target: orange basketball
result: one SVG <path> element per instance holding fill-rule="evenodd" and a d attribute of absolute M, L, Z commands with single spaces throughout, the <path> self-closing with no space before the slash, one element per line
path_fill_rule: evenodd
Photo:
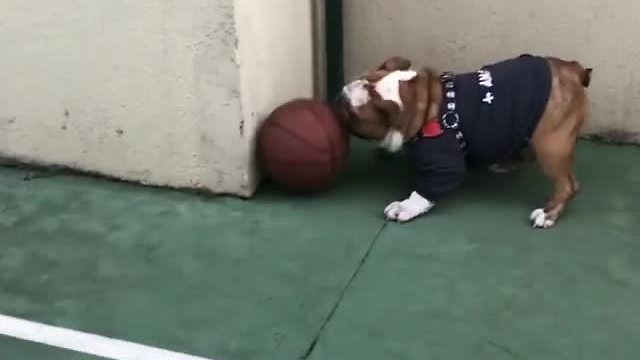
<path fill-rule="evenodd" d="M 309 99 L 296 99 L 282 105 L 275 109 L 265 121 L 258 133 L 258 154 L 262 167 L 271 178 L 276 182 L 290 190 L 303 192 L 324 190 L 331 186 L 345 166 L 349 153 L 349 135 L 336 118 L 329 105 L 320 101 Z"/>

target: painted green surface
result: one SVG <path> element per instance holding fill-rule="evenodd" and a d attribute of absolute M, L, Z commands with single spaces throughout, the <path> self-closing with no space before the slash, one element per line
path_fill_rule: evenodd
<path fill-rule="evenodd" d="M 497 359 L 636 359 L 640 352 L 640 240 L 640 150 L 631 148 L 611 148 L 581 144 L 578 159 L 578 174 L 584 189 L 558 227 L 547 232 L 526 228 L 526 215 L 546 193 L 547 186 L 539 186 L 543 178 L 533 169 L 510 175 L 508 181 L 493 181 L 491 176 L 476 176 L 454 200 L 427 219 L 400 226 L 388 226 L 320 342 L 312 359 Z"/>
<path fill-rule="evenodd" d="M 299 359 L 307 350 L 338 300 L 338 309 L 322 333 L 310 359 L 366 359 L 629 359 L 640 353 L 640 261 L 637 243 L 640 239 L 640 149 L 580 143 L 577 173 L 584 189 L 557 228 L 548 231 L 532 230 L 526 221 L 529 211 L 545 199 L 550 186 L 533 167 L 509 175 L 473 175 L 461 192 L 430 215 L 406 225 L 387 224 L 365 262 L 362 258 L 384 225 L 380 212 L 387 202 L 405 195 L 411 183 L 402 159 L 381 160 L 360 146 L 353 156 L 351 166 L 334 191 L 312 198 L 288 196 L 268 185 L 254 200 L 208 199 L 193 195 L 66 175 L 23 181 L 24 171 L 0 167 L 0 313 L 188 353 L 225 360 Z M 31 351 L 0 338 L 10 351 Z M 345 293 L 341 294 L 362 262 L 362 268 Z"/>
<path fill-rule="evenodd" d="M 229 359 L 294 359 L 304 354 L 375 235 L 381 228 L 377 198 L 371 198 L 370 186 L 354 191 L 356 184 L 347 179 L 367 169 L 356 168 L 335 191 L 316 198 L 289 197 L 269 188 L 253 201 L 230 199 L 206 199 L 192 195 L 77 177 L 61 176 L 23 181 L 24 172 L 0 168 L 0 230 L 2 245 L 0 256 L 0 313 L 202 356 Z"/>
<path fill-rule="evenodd" d="M 52 348 L 48 346 L 36 344 L 11 338 L 0 336 L 0 357 L 4 360 L 104 360 L 101 358 L 65 350 Z"/>

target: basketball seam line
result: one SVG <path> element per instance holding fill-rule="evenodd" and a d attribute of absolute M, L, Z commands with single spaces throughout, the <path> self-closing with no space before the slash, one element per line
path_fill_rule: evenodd
<path fill-rule="evenodd" d="M 312 142 L 308 141 L 299 135 L 294 131 L 283 125 L 279 123 L 273 123 L 269 125 L 272 126 L 278 127 L 282 130 L 286 131 L 288 134 L 318 151 L 324 153 L 330 152 L 330 150 L 328 151 L 319 147 L 312 143 Z"/>
<path fill-rule="evenodd" d="M 328 152 L 330 153 L 330 157 L 331 175 L 335 175 L 337 171 L 337 157 L 334 149 L 335 145 L 332 141 L 327 130 L 324 125 L 321 121 L 317 121 L 319 126 L 322 130 L 325 136 L 325 138 L 328 144 Z M 317 120 L 319 118 L 318 114 L 315 110 L 315 108 L 311 108 L 310 110 L 314 115 Z"/>

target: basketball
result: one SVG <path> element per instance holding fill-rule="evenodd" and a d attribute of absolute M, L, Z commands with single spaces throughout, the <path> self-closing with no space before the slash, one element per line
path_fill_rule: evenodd
<path fill-rule="evenodd" d="M 262 125 L 258 133 L 257 144 L 258 155 L 262 167 L 272 180 L 290 190 L 298 192 L 305 192 L 326 190 L 333 184 L 344 167 L 349 153 L 349 135 L 336 118 L 329 105 L 321 101 L 309 99 L 296 99 L 279 106 L 267 118 Z"/>

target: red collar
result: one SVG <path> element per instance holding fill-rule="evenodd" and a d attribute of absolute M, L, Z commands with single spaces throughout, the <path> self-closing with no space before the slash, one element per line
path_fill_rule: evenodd
<path fill-rule="evenodd" d="M 421 132 L 424 137 L 436 137 L 442 134 L 443 132 L 439 119 L 435 118 L 437 119 L 430 119 L 426 121 L 422 128 Z"/>

